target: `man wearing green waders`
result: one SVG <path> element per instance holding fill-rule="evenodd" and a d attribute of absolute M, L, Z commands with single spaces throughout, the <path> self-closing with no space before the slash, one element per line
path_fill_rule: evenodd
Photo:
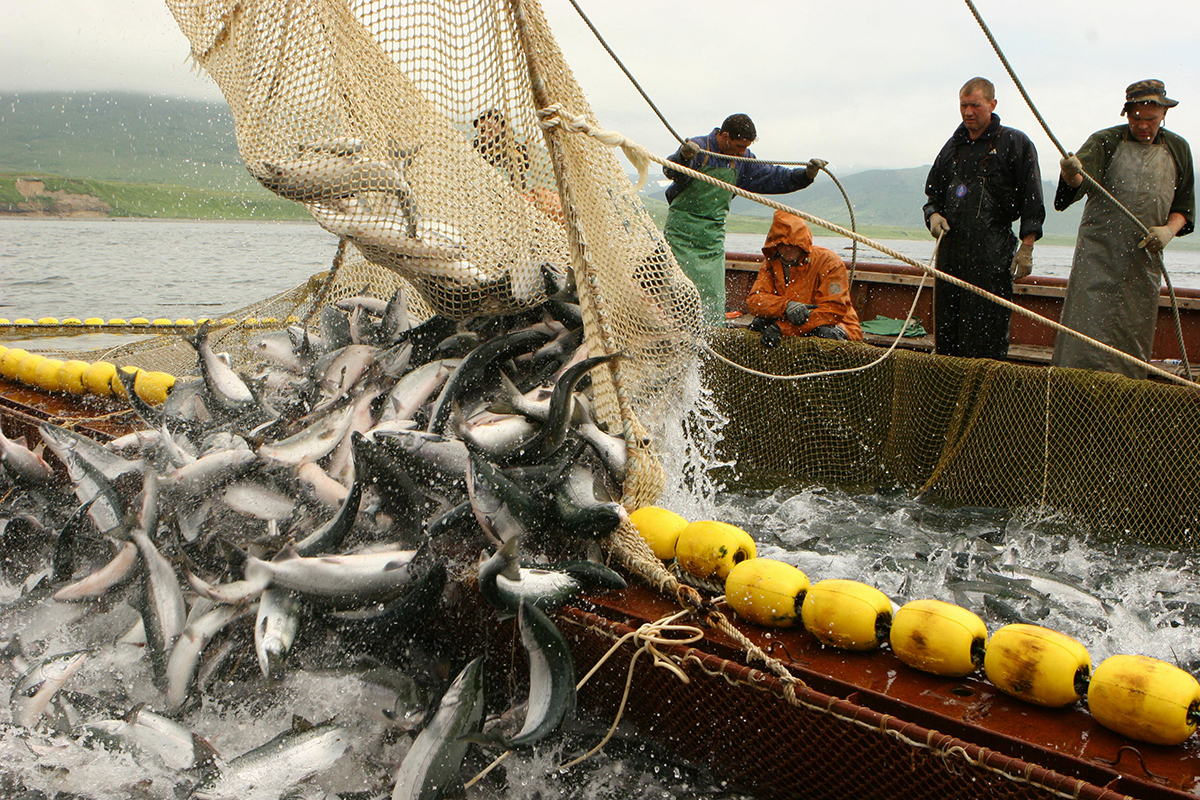
<path fill-rule="evenodd" d="M 665 235 L 680 266 L 698 288 L 706 321 L 715 325 L 723 324 L 725 317 L 725 221 L 733 195 L 729 190 L 688 176 L 665 167 L 664 175 L 674 182 L 665 192 L 669 206 Z M 814 158 L 804 167 L 790 168 L 750 161 L 732 161 L 721 156 L 755 158 L 747 148 L 756 140 L 756 128 L 746 114 L 733 114 L 708 135 L 689 139 L 667 160 L 683 165 L 748 191 L 766 194 L 784 194 L 807 188 L 826 162 Z"/>

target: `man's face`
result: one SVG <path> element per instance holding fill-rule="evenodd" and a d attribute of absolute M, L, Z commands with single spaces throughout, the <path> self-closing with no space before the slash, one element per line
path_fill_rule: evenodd
<path fill-rule="evenodd" d="M 720 152 L 724 155 L 730 155 L 740 157 L 744 157 L 748 147 L 755 141 L 752 139 L 735 138 L 725 131 L 718 131 L 716 138 Z"/>
<path fill-rule="evenodd" d="M 782 262 L 793 266 L 799 263 L 804 255 L 804 250 L 797 245 L 783 243 L 776 246 L 776 251 Z"/>
<path fill-rule="evenodd" d="M 960 95 L 960 111 L 962 119 L 971 139 L 977 138 L 990 125 L 991 115 L 996 106 L 996 99 L 987 100 L 981 90 L 976 90 L 966 95 Z"/>
<path fill-rule="evenodd" d="M 1152 102 L 1134 104 L 1127 111 L 1128 122 L 1131 134 L 1138 142 L 1149 143 L 1153 142 L 1166 115 L 1167 108 Z"/>

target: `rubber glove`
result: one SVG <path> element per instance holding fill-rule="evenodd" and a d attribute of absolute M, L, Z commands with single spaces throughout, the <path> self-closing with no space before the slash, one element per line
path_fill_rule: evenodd
<path fill-rule="evenodd" d="M 685 163 L 689 162 L 697 156 L 701 149 L 699 145 L 690 140 L 686 140 L 681 146 L 679 152 Z"/>
<path fill-rule="evenodd" d="M 844 341 L 850 340 L 847 333 L 841 328 L 835 325 L 823 325 L 815 328 L 808 334 L 819 338 Z"/>
<path fill-rule="evenodd" d="M 1146 249 L 1148 252 L 1155 253 L 1161 252 L 1174 237 L 1174 234 L 1168 226 L 1152 226 L 1148 228 L 1148 235 L 1139 243 L 1138 247 Z"/>
<path fill-rule="evenodd" d="M 761 337 L 761 344 L 766 348 L 770 349 L 780 345 L 782 338 L 782 332 L 780 326 L 775 322 L 771 322 L 763 326 Z"/>
<path fill-rule="evenodd" d="M 788 321 L 794 325 L 801 326 L 807 321 L 814 306 L 810 306 L 794 301 L 788 301 L 786 305 L 785 316 Z"/>
<path fill-rule="evenodd" d="M 1033 245 L 1022 242 L 1013 257 L 1010 267 L 1011 274 L 1014 280 L 1018 280 L 1027 276 L 1031 273 L 1033 264 Z"/>
<path fill-rule="evenodd" d="M 1078 157 L 1073 154 L 1069 154 L 1060 160 L 1060 168 L 1063 176 L 1069 179 L 1081 174 L 1083 170 L 1082 165 Z"/>
<path fill-rule="evenodd" d="M 821 169 L 827 166 L 828 162 L 824 160 L 815 158 L 809 160 L 806 167 L 806 174 L 811 179 L 815 179 L 815 178 Z"/>
<path fill-rule="evenodd" d="M 935 212 L 929 217 L 929 229 L 933 238 L 939 238 L 950 230 L 948 223 L 944 216 Z"/>

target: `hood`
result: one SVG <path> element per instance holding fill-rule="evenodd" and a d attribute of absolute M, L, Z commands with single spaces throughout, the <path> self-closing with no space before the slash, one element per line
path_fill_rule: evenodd
<path fill-rule="evenodd" d="M 798 216 L 783 211 L 777 210 L 762 250 L 766 259 L 775 257 L 777 244 L 791 244 L 799 246 L 805 253 L 811 252 L 813 244 L 811 231 L 806 222 Z"/>

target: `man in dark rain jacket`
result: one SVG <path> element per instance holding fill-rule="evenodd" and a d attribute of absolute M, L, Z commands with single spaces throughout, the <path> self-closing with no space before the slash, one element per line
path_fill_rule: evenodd
<path fill-rule="evenodd" d="M 973 78 L 960 89 L 960 111 L 963 121 L 940 152 L 927 177 L 924 217 L 933 237 L 942 237 L 936 265 L 943 271 L 1010 301 L 1013 295 L 1013 281 L 1028 275 L 1032 268 L 1033 243 L 1041 237 L 1045 213 L 1038 156 L 1032 141 L 1021 131 L 1000 125 L 1000 118 L 993 112 L 996 105 L 993 83 L 983 78 Z M 935 352 L 954 356 L 1002 359 L 1007 356 L 1011 311 L 985 298 L 941 281 L 935 289 Z M 1012 231 L 1012 223 L 1020 219 L 1020 246 Z"/>
<path fill-rule="evenodd" d="M 1178 103 L 1166 96 L 1163 81 L 1150 79 L 1128 85 L 1122 114 L 1127 116 L 1127 123 L 1093 133 L 1075 155 L 1069 155 L 1060 162 L 1062 171 L 1055 199 L 1055 209 L 1064 210 L 1084 192 L 1084 169 L 1150 230 L 1146 237 L 1107 196 L 1088 191 L 1061 318 L 1062 324 L 1146 361 L 1150 357 L 1156 328 L 1160 290 L 1161 251 L 1174 237 L 1191 233 L 1195 222 L 1194 165 L 1189 145 L 1182 137 L 1162 127 L 1168 110 Z M 1057 338 L 1052 362 L 1057 366 L 1102 370 L 1144 379 L 1148 370 L 1062 333 Z"/>
<path fill-rule="evenodd" d="M 730 191 L 664 167 L 664 175 L 674 183 L 665 191 L 669 208 L 664 233 L 680 266 L 699 291 L 705 319 L 710 324 L 725 324 L 725 221 L 733 195 Z M 755 158 L 748 148 L 757 137 L 753 121 L 746 114 L 733 114 L 708 135 L 689 139 L 667 160 L 683 165 L 749 191 L 766 194 L 790 193 L 808 187 L 826 162 L 814 158 L 804 167 L 792 168 L 749 161 L 732 161 L 721 156 Z"/>

